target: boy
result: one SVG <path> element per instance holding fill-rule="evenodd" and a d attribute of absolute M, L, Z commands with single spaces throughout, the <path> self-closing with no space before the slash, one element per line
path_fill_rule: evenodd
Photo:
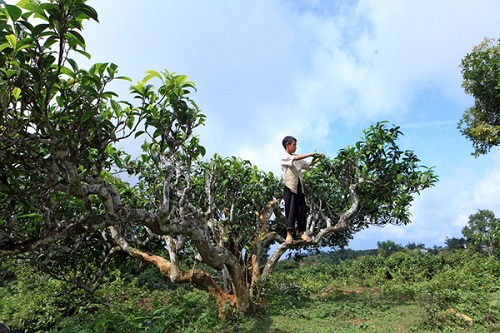
<path fill-rule="evenodd" d="M 297 227 L 300 239 L 307 242 L 311 242 L 311 238 L 305 233 L 306 229 L 306 204 L 303 189 L 302 170 L 307 169 L 319 160 L 319 156 L 324 156 L 324 154 L 319 154 L 313 153 L 297 155 L 295 153 L 297 146 L 297 140 L 291 136 L 286 136 L 282 142 L 285 152 L 281 160 L 281 166 L 283 173 L 283 179 L 285 186 L 284 190 L 285 212 L 287 233 L 285 243 L 290 245 L 293 241 L 293 231 L 295 228 L 295 219 L 297 222 Z M 314 157 L 312 161 L 306 161 L 305 158 Z"/>

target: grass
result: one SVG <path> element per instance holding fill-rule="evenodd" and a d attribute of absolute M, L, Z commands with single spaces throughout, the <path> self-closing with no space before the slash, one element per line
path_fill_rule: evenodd
<path fill-rule="evenodd" d="M 319 265 L 276 272 L 267 283 L 267 306 L 263 311 L 230 321 L 220 321 L 215 305 L 205 293 L 187 286 L 178 288 L 160 288 L 156 270 L 144 271 L 145 275 L 124 277 L 117 273 L 91 297 L 81 292 L 65 292 L 65 286 L 58 281 L 34 274 L 28 269 L 19 269 L 17 279 L 10 278 L 0 281 L 0 321 L 12 328 L 30 328 L 33 333 L 78 332 L 86 333 L 119 332 L 184 333 L 272 333 L 299 332 L 304 333 L 351 332 L 405 332 L 434 333 L 441 332 L 500 333 L 500 289 L 498 283 L 499 262 L 492 259 L 483 257 L 466 260 L 450 269 L 447 261 L 432 278 L 415 277 L 413 281 L 407 280 L 415 270 L 414 265 L 403 271 L 393 272 L 394 280 L 384 280 L 385 266 L 374 266 L 372 272 L 366 269 L 372 261 L 352 261 L 347 268 L 340 265 Z M 429 258 L 409 254 L 395 259 L 418 259 L 430 263 Z M 469 316 L 475 322 L 471 325 L 457 317 L 457 312 Z M 360 273 L 365 267 L 365 275 Z M 457 258 L 451 257 L 453 263 Z"/>
<path fill-rule="evenodd" d="M 372 333 L 401 332 L 420 332 L 424 333 L 445 332 L 470 332 L 485 333 L 485 327 L 470 327 L 450 325 L 446 327 L 426 328 L 426 314 L 424 309 L 418 302 L 398 299 L 387 298 L 382 295 L 371 290 L 354 289 L 354 291 L 334 290 L 322 295 L 323 297 L 303 303 L 303 306 L 291 306 L 287 309 L 283 303 L 280 307 L 272 307 L 268 309 L 266 314 L 259 317 L 249 318 L 235 332 L 247 333 L 268 332 L 277 333 L 292 332 L 315 333 L 340 332 L 368 332 Z M 492 329 L 491 332 L 498 332 Z"/>

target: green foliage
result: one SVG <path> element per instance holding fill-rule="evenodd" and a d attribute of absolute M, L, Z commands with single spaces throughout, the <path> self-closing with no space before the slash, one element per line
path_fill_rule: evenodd
<path fill-rule="evenodd" d="M 353 260 L 346 260 L 334 265 L 307 265 L 300 269 L 283 273 L 275 274 L 271 283 L 273 287 L 271 294 L 278 298 L 292 291 L 298 295 L 309 295 L 309 299 L 301 299 L 295 306 L 303 305 L 296 310 L 291 312 L 300 314 L 312 308 L 321 301 L 330 299 L 336 301 L 325 308 L 319 305 L 317 311 L 323 313 L 327 310 L 330 315 L 340 316 L 345 320 L 351 316 L 365 318 L 383 313 L 396 306 L 395 300 L 407 303 L 416 302 L 423 311 L 418 314 L 416 309 L 407 317 L 417 316 L 413 320 L 413 331 L 455 331 L 454 327 L 461 329 L 470 327 L 468 322 L 456 317 L 456 313 L 467 315 L 473 319 L 474 332 L 481 332 L 496 324 L 500 319 L 498 315 L 500 307 L 498 301 L 499 289 L 497 281 L 500 270 L 500 263 L 492 257 L 487 257 L 467 251 L 460 251 L 435 255 L 424 254 L 417 251 L 400 251 L 386 258 L 379 256 L 363 256 Z M 351 307 L 353 302 L 366 307 L 362 312 Z M 281 309 L 279 304 L 273 304 L 274 311 Z M 344 306 L 344 312 L 338 312 L 337 306 Z M 283 315 L 289 313 L 283 304 Z M 317 316 L 309 312 L 306 316 Z M 295 304 L 289 300 L 285 304 Z M 342 302 L 349 299 L 348 304 Z"/>
<path fill-rule="evenodd" d="M 494 328 L 500 321 L 500 289 L 497 282 L 500 277 L 500 262 L 493 257 L 465 250 L 432 255 L 411 251 L 398 252 L 386 258 L 376 255 L 369 255 L 341 261 L 336 264 L 313 263 L 273 274 L 266 289 L 269 304 L 265 311 L 227 322 L 219 321 L 216 310 L 206 294 L 187 288 L 164 289 L 160 284 L 151 283 L 147 286 L 130 276 L 124 276 L 117 270 L 112 271 L 106 284 L 91 296 L 78 291 L 68 291 L 60 282 L 38 274 L 22 263 L 1 262 L 0 291 L 0 320 L 12 327 L 28 327 L 34 332 L 125 332 L 129 331 L 152 332 L 258 332 L 278 330 L 312 332 L 329 332 L 334 325 L 339 332 L 369 331 L 374 332 L 403 331 L 408 332 L 494 332 Z M 154 281 L 155 270 L 144 270 L 143 278 Z M 472 326 L 456 314 L 465 314 L 473 320 Z M 390 280 L 385 274 L 389 271 L 393 275 Z"/>
<path fill-rule="evenodd" d="M 418 293 L 418 298 L 425 308 L 428 316 L 429 323 L 442 327 L 444 319 L 443 314 L 449 309 L 453 309 L 460 313 L 466 314 L 473 319 L 476 324 L 483 325 L 489 325 L 497 323 L 500 319 L 500 307 L 494 296 L 499 290 L 498 281 L 500 269 L 500 263 L 492 257 L 487 257 L 477 254 L 473 255 L 469 252 L 460 251 L 448 259 L 454 260 L 454 265 L 444 269 L 431 280 L 426 281 L 416 286 Z M 466 327 L 464 322 L 457 323 Z"/>
<path fill-rule="evenodd" d="M 206 296 L 199 292 L 171 291 L 167 297 L 158 295 L 154 293 L 146 297 L 136 298 L 132 302 L 126 301 L 127 306 L 120 306 L 116 304 L 111 308 L 102 307 L 99 312 L 89 318 L 84 314 L 67 319 L 56 325 L 52 331 L 57 332 L 128 332 L 132 331 L 143 332 L 203 332 L 202 328 L 206 325 L 210 327 L 218 327 L 216 309 L 209 310 L 208 300 Z"/>
<path fill-rule="evenodd" d="M 447 248 L 451 250 L 465 249 L 467 245 L 467 243 L 466 239 L 462 237 L 463 238 L 446 237 L 445 242 Z"/>
<path fill-rule="evenodd" d="M 211 210 L 211 213 L 218 222 L 218 228 L 221 232 L 222 239 L 233 253 L 240 255 L 243 249 L 250 250 L 259 231 L 274 230 L 280 227 L 275 218 L 269 221 L 270 225 L 264 227 L 259 224 L 259 213 L 265 205 L 282 191 L 279 179 L 271 173 L 262 171 L 248 161 L 235 157 L 224 158 L 216 154 L 207 162 L 201 161 L 195 166 L 193 181 L 193 196 L 201 207 Z M 215 195 L 212 197 L 204 196 L 207 178 L 209 180 L 208 184 Z"/>
<path fill-rule="evenodd" d="M 141 102 L 137 108 L 128 102 L 116 100 L 117 94 L 106 89 L 110 82 L 120 79 L 131 80 L 125 77 L 119 77 L 117 65 L 110 63 L 96 63 L 88 69 L 80 69 L 72 56 L 75 52 L 89 56 L 85 51 L 85 41 L 78 31 L 82 30 L 84 20 L 97 20 L 97 12 L 83 0 L 51 1 L 45 4 L 27 0 L 19 2 L 19 7 L 8 5 L 0 9 L 0 49 L 0 104 L 2 111 L 0 118 L 0 174 L 2 178 L 0 185 L 0 226 L 12 237 L 10 246 L 33 235 L 46 234 L 71 216 L 70 222 L 87 219 L 104 211 L 104 206 L 99 204 L 99 191 L 92 193 L 85 185 L 102 183 L 101 175 L 111 183 L 117 182 L 108 172 L 126 168 L 131 174 L 154 179 L 160 168 L 154 167 L 161 154 L 179 152 L 179 159 L 195 159 L 206 152 L 197 138 L 192 136 L 193 129 L 204 124 L 205 117 L 188 95 L 194 88 L 194 83 L 187 80 L 186 76 L 173 73 L 149 71 L 142 81 L 131 87 L 131 94 Z M 137 138 L 143 134 L 151 140 L 143 146 L 146 153 L 134 162 L 129 155 L 113 145 L 133 135 Z M 135 189 L 136 203 L 147 204 L 157 193 L 151 191 L 148 196 Z M 132 192 L 129 185 L 121 182 L 122 192 Z M 161 83 L 157 89 L 148 82 L 156 79 Z M 32 23 L 33 17 L 42 21 L 35 27 Z M 158 182 L 153 182 L 144 192 L 153 188 Z"/>
<path fill-rule="evenodd" d="M 305 181 L 308 185 L 308 201 L 314 213 L 324 218 L 328 217 L 336 221 L 351 209 L 355 209 L 345 230 L 333 234 L 321 245 L 333 247 L 345 247 L 354 233 L 371 225 L 400 224 L 410 224 L 410 216 L 409 209 L 414 196 L 422 190 L 433 186 L 438 180 L 432 168 L 421 165 L 419 160 L 412 150 L 403 151 L 398 147 L 397 140 L 402 134 L 398 126 L 388 126 L 386 122 L 379 122 L 364 130 L 364 137 L 354 145 L 341 150 L 335 159 L 321 159 L 313 171 L 306 174 Z"/>
<path fill-rule="evenodd" d="M 377 243 L 378 251 L 379 255 L 385 258 L 389 257 L 391 255 L 396 252 L 404 250 L 402 249 L 404 248 L 400 245 L 392 241 L 388 240 L 386 241 L 378 241 Z"/>
<path fill-rule="evenodd" d="M 2 287 L 0 289 L 0 298 L 3 300 L 0 303 L 0 322 L 9 323 L 8 327 L 22 327 L 44 331 L 56 324 L 62 318 L 73 315 L 78 311 L 91 311 L 92 307 L 87 304 L 87 299 L 82 290 L 74 292 L 70 292 L 65 284 L 57 280 L 42 274 L 38 274 L 28 265 L 21 261 L 17 261 L 15 266 L 8 270 L 12 276 L 8 279 L 3 279 Z M 7 263 L 2 262 L 1 266 L 4 268 Z"/>
<path fill-rule="evenodd" d="M 285 226 L 279 204 L 282 188 L 279 178 L 237 157 L 226 158 L 216 155 L 207 160 L 202 160 L 206 152 L 194 130 L 205 123 L 205 116 L 190 96 L 197 89 L 187 76 L 173 72 L 148 70 L 142 80 L 130 86 L 130 95 L 136 103 L 119 100 L 117 94 L 107 88 L 116 80 L 132 80 L 118 75 L 118 66 L 112 63 L 96 63 L 85 69 L 78 67 L 75 56 L 83 55 L 90 58 L 81 32 L 85 21 L 98 19 L 97 12 L 83 0 L 21 0 L 17 6 L 3 4 L 0 10 L 0 224 L 0 257 L 17 256 L 36 264 L 40 274 L 45 273 L 95 294 L 102 282 L 117 285 L 116 273 L 119 269 L 140 274 L 143 289 L 158 290 L 159 276 L 137 271 L 119 251 L 157 266 L 165 276 L 178 283 L 191 283 L 217 297 L 220 311 L 228 298 L 236 297 L 235 306 L 243 313 L 249 309 L 251 300 L 259 298 L 256 285 L 266 280 L 280 256 L 288 247 L 300 247 L 297 257 L 304 256 L 317 246 L 345 247 L 355 233 L 371 225 L 406 224 L 410 222 L 409 210 L 414 195 L 438 181 L 433 169 L 422 166 L 413 151 L 402 151 L 398 146 L 399 128 L 380 121 L 367 129 L 359 142 L 342 150 L 334 159 L 322 158 L 315 169 L 306 174 L 310 222 L 309 231 L 320 241 L 310 244 L 283 245 L 268 259 L 268 252 L 273 242 L 281 242 Z M 129 139 L 143 140 L 140 156 L 133 156 L 123 148 Z M 317 285 L 311 283 L 306 289 L 311 293 L 317 292 Z M 124 172 L 133 179 L 133 185 L 123 180 Z M 105 322 L 100 329 L 108 330 Z"/>
<path fill-rule="evenodd" d="M 500 258 L 500 219 L 496 218 L 493 212 L 489 210 L 479 210 L 476 214 L 470 215 L 468 224 L 462 229 L 462 233 L 466 238 L 469 246 L 477 251 L 485 251 L 494 255 L 498 258 Z"/>
<path fill-rule="evenodd" d="M 470 94 L 474 99 L 474 105 L 464 112 L 463 117 L 457 125 L 461 133 L 472 142 L 474 149 L 473 155 L 477 156 L 488 153 L 492 147 L 500 145 L 500 44 L 500 39 L 496 41 L 490 38 L 485 38 L 483 42 L 473 48 L 472 52 L 466 55 L 462 60 L 461 64 L 463 79 L 462 85 L 466 93 Z"/>
<path fill-rule="evenodd" d="M 0 172 L 2 179 L 0 186 L 0 225 L 5 233 L 11 235 L 9 246 L 30 236 L 48 233 L 71 214 L 76 221 L 85 215 L 85 202 L 81 192 L 75 196 L 77 180 L 94 176 L 104 170 L 110 170 L 119 153 L 108 148 L 120 138 L 117 134 L 126 130 L 125 119 L 138 113 L 126 103 L 110 101 L 117 95 L 105 89 L 107 85 L 118 78 L 116 65 L 109 63 L 96 63 L 87 70 L 81 69 L 69 55 L 74 52 L 86 55 L 85 42 L 79 33 L 85 20 L 97 20 L 97 13 L 82 0 L 41 3 L 26 0 L 19 2 L 19 8 L 7 5 L 0 9 L 0 64 L 0 106 L 2 110 L 0 117 Z M 38 25 L 32 25 L 32 18 L 36 18 Z M 49 210 L 51 219 L 46 218 Z"/>
<path fill-rule="evenodd" d="M 208 296 L 202 292 L 181 288 L 165 292 L 152 288 L 142 288 L 140 281 L 130 277 L 122 276 L 118 270 L 112 271 L 105 286 L 92 295 L 85 293 L 81 290 L 68 290 L 66 285 L 45 275 L 39 275 L 28 266 L 20 263 L 15 267 L 9 267 L 10 277 L 1 276 L 0 293 L 0 322 L 8 323 L 8 327 L 23 327 L 35 332 L 128 332 L 132 331 L 143 332 L 203 332 L 203 326 L 217 327 L 218 323 L 217 311 Z M 8 263 L 2 263 L 2 269 L 8 269 Z"/>

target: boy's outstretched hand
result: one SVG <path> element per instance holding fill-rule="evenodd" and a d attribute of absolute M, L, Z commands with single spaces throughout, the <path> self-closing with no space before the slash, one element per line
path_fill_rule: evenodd
<path fill-rule="evenodd" d="M 319 161 L 320 158 L 324 158 L 325 156 L 325 154 L 323 153 L 313 153 L 313 160 L 311 161 L 311 165 L 313 165 L 318 161 Z"/>

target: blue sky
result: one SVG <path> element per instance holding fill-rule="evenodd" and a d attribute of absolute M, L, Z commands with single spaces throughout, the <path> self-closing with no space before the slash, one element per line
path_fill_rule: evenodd
<path fill-rule="evenodd" d="M 279 159 L 282 153 L 281 140 L 287 134 L 298 138 L 298 153 L 306 153 L 316 149 L 332 157 L 342 148 L 359 140 L 363 129 L 380 120 L 387 120 L 401 127 L 404 136 L 400 143 L 401 147 L 414 150 L 425 166 L 435 166 L 441 182 L 416 198 L 412 208 L 412 225 L 400 227 L 371 228 L 356 235 L 349 247 L 356 249 L 376 248 L 377 241 L 391 240 L 402 245 L 412 242 L 423 243 L 427 246 L 444 245 L 445 237 L 461 237 L 461 229 L 478 209 L 490 209 L 500 216 L 500 150 L 496 149 L 488 155 L 476 159 L 470 156 L 473 146 L 456 130 L 456 124 L 473 101 L 461 88 L 460 60 L 486 37 L 500 38 L 500 2 L 496 0 L 385 1 L 269 0 L 193 0 L 173 1 L 89 0 L 88 4 L 98 10 L 100 23 L 87 23 L 83 34 L 93 62 L 115 62 L 120 72 L 138 82 L 149 68 L 187 74 L 199 90 L 193 97 L 208 117 L 206 124 L 198 133 L 210 156 L 214 153 L 244 157 L 265 170 L 280 174 Z M 128 89 L 127 84 L 115 87 L 125 99 Z"/>

